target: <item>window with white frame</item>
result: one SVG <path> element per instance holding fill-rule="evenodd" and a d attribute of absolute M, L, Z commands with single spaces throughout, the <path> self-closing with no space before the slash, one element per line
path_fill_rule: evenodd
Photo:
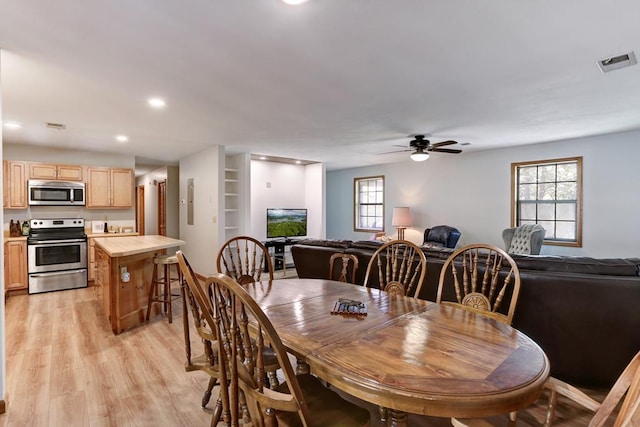
<path fill-rule="evenodd" d="M 354 231 L 368 231 L 377 232 L 384 231 L 384 176 L 375 176 L 371 177 L 354 178 L 354 208 L 355 214 Z"/>
<path fill-rule="evenodd" d="M 545 244 L 581 247 L 582 197 L 582 157 L 574 157 L 530 162 L 512 163 L 512 226 L 537 223 L 545 228 Z"/>

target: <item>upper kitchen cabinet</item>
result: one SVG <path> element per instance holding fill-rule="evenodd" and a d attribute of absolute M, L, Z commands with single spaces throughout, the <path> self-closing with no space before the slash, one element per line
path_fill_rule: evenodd
<path fill-rule="evenodd" d="M 27 209 L 26 162 L 22 161 L 3 161 L 3 177 L 4 175 L 3 186 L 4 193 L 3 202 L 3 207 L 9 209 Z"/>
<path fill-rule="evenodd" d="M 54 180 L 77 181 L 82 181 L 82 166 L 78 165 L 63 165 L 40 163 L 29 163 L 29 179 Z"/>
<path fill-rule="evenodd" d="M 97 167 L 87 167 L 87 181 L 86 208 L 131 208 L 133 205 L 133 171 L 130 169 L 124 169 Z"/>

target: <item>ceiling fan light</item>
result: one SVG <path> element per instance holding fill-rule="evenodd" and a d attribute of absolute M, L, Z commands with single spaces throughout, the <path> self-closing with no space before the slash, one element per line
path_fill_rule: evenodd
<path fill-rule="evenodd" d="M 418 149 L 410 155 L 410 158 L 414 161 L 418 162 L 425 161 L 429 158 L 429 154 L 420 149 Z"/>

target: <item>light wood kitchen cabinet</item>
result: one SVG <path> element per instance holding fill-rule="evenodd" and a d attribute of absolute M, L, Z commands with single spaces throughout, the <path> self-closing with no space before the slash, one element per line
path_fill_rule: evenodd
<path fill-rule="evenodd" d="M 26 162 L 22 161 L 3 161 L 3 174 L 4 178 L 3 185 L 4 194 L 3 201 L 3 207 L 9 209 L 25 209 L 28 207 L 27 202 L 26 167 Z"/>
<path fill-rule="evenodd" d="M 5 291 L 14 290 L 28 289 L 27 261 L 26 244 L 26 240 L 20 240 L 18 241 L 9 241 L 5 242 L 4 254 L 5 280 Z"/>
<path fill-rule="evenodd" d="M 29 179 L 55 180 L 76 181 L 82 181 L 82 166 L 78 165 L 62 165 L 42 163 L 29 163 Z"/>
<path fill-rule="evenodd" d="M 129 208 L 133 206 L 133 171 L 130 169 L 125 169 L 94 167 L 87 167 L 87 181 L 86 208 Z"/>

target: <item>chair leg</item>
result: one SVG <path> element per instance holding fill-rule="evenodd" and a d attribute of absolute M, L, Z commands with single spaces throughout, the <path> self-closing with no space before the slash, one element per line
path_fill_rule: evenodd
<path fill-rule="evenodd" d="M 217 379 L 213 377 L 211 377 L 209 381 L 207 389 L 206 389 L 202 399 L 202 407 L 205 407 L 208 403 L 210 399 L 212 393 L 212 389 L 214 388 L 217 383 Z M 220 400 L 218 400 L 218 403 L 220 403 Z"/>
<path fill-rule="evenodd" d="M 297 359 L 296 368 L 296 375 L 299 375 L 310 374 L 310 368 L 309 364 L 305 361 L 301 359 Z"/>
<path fill-rule="evenodd" d="M 508 426 L 511 427 L 515 427 L 516 425 L 518 413 L 515 411 L 509 413 L 509 419 Z"/>
<path fill-rule="evenodd" d="M 388 410 L 386 407 L 380 406 L 379 405 L 378 409 L 380 420 L 381 422 L 386 423 L 388 419 Z"/>
<path fill-rule="evenodd" d="M 277 376 L 276 371 L 268 371 L 267 374 L 270 389 L 274 390 L 278 387 L 279 383 Z"/>
<path fill-rule="evenodd" d="M 152 276 L 152 280 L 149 293 L 147 310 L 145 318 L 145 322 L 149 320 L 151 308 L 153 297 L 157 292 L 157 264 L 154 264 Z"/>
<path fill-rule="evenodd" d="M 172 302 L 171 285 L 171 281 L 170 270 L 169 265 L 164 265 L 164 287 L 165 291 L 164 296 L 164 304 L 165 312 L 167 312 L 168 319 L 168 323 L 172 323 Z"/>

